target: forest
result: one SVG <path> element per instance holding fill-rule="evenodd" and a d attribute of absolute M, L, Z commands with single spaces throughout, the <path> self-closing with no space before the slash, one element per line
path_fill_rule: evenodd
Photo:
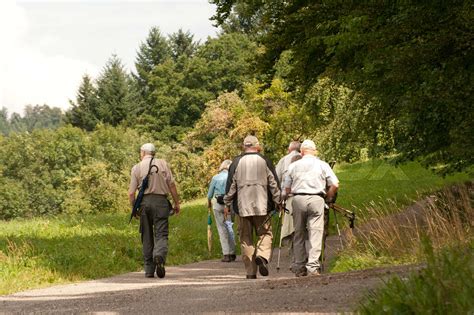
<path fill-rule="evenodd" d="M 66 113 L 46 105 L 26 105 L 24 115 L 7 113 L 4 107 L 0 112 L 0 219 L 62 213 L 90 213 L 124 210 L 128 207 L 122 198 L 126 189 L 130 167 L 137 161 L 139 143 L 154 142 L 158 148 L 158 155 L 168 160 L 176 174 L 181 196 L 186 200 L 203 196 L 211 176 L 223 159 L 231 158 L 240 152 L 240 144 L 244 135 L 253 134 L 260 138 L 266 154 L 276 163 L 291 140 L 314 139 L 322 159 L 349 163 L 385 157 L 395 164 L 417 160 L 427 168 L 442 175 L 469 170 L 473 162 L 474 117 L 472 88 L 473 62 L 472 10 L 467 2 L 459 1 L 411 5 L 400 3 L 388 5 L 299 1 L 292 3 L 228 0 L 212 0 L 217 8 L 213 21 L 221 30 L 218 36 L 202 42 L 194 40 L 192 32 L 182 30 L 165 36 L 158 27 L 152 27 L 137 49 L 134 71 L 127 72 L 118 55 L 111 55 L 97 78 L 84 74 L 76 96 Z"/>

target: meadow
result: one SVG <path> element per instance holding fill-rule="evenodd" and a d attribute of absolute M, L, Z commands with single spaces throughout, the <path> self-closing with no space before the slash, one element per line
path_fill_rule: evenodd
<path fill-rule="evenodd" d="M 88 215 L 62 215 L 0 221 L 0 294 L 7 294 L 33 288 L 43 287 L 55 284 L 100 278 L 122 273 L 142 270 L 141 246 L 138 230 L 138 220 L 128 224 L 128 213 L 119 212 L 115 213 Z M 361 211 L 370 204 L 389 199 L 402 206 L 410 203 L 419 196 L 454 182 L 461 182 L 469 179 L 470 175 L 464 173 L 442 178 L 423 168 L 417 163 L 409 163 L 397 168 L 387 162 L 381 160 L 336 166 L 336 172 L 342 182 L 338 202 L 343 206 Z M 181 215 L 170 218 L 170 248 L 167 265 L 177 265 L 221 257 L 217 231 L 213 223 L 213 248 L 210 254 L 207 248 L 207 211 L 205 198 L 183 204 Z"/>

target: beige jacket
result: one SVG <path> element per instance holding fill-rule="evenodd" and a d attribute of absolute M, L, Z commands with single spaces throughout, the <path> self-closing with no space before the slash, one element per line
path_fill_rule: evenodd
<path fill-rule="evenodd" d="M 266 215 L 269 209 L 269 198 L 276 204 L 280 203 L 281 194 L 279 186 L 279 182 L 272 165 L 271 162 L 258 153 L 245 153 L 235 159 L 230 167 L 228 180 L 224 202 L 228 207 L 232 204 L 234 211 L 242 217 Z"/>

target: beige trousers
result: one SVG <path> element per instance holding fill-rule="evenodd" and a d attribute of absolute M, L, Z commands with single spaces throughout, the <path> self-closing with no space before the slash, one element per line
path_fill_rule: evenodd
<path fill-rule="evenodd" d="M 255 256 L 260 256 L 269 261 L 271 255 L 272 239 L 271 220 L 264 224 L 263 224 L 268 216 L 249 216 L 245 217 L 240 217 L 239 226 L 239 230 L 241 245 L 241 252 L 243 261 L 246 269 L 247 275 L 256 275 L 257 267 L 255 260 Z M 257 248 L 255 249 L 253 237 L 254 231 L 257 236 Z"/>

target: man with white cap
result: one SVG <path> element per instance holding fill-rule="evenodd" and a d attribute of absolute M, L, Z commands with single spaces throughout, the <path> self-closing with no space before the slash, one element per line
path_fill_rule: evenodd
<path fill-rule="evenodd" d="M 239 232 L 242 258 L 247 272 L 247 279 L 256 279 L 257 266 L 259 273 L 263 276 L 268 276 L 268 263 L 271 254 L 272 234 L 271 226 L 267 214 L 280 204 L 280 190 L 278 178 L 271 162 L 259 153 L 261 149 L 258 139 L 254 136 L 248 136 L 244 139 L 243 146 L 244 153 L 234 159 L 230 167 L 226 187 L 226 194 L 224 198 L 225 208 L 225 214 L 229 216 L 231 203 L 234 211 L 239 217 Z M 253 242 L 254 231 L 257 236 L 257 245 L 255 249 Z"/>
<path fill-rule="evenodd" d="M 165 277 L 165 264 L 168 251 L 168 216 L 174 212 L 167 198 L 170 193 L 175 204 L 174 213 L 178 214 L 180 210 L 180 203 L 174 179 L 168 163 L 162 159 L 155 159 L 155 146 L 149 142 L 140 147 L 140 154 L 141 162 L 133 166 L 131 173 L 131 179 L 128 193 L 130 202 L 133 207 L 136 192 L 142 184 L 143 178 L 149 173 L 148 186 L 144 193 L 144 196 L 140 206 L 140 230 L 143 248 L 145 276 L 150 278 L 154 277 L 155 270 L 159 278 Z"/>
<path fill-rule="evenodd" d="M 288 172 L 283 185 L 287 195 L 291 193 L 294 195 L 292 203 L 295 232 L 293 241 L 296 270 L 296 276 L 319 275 L 320 265 L 319 258 L 321 254 L 324 225 L 324 210 L 325 200 L 332 200 L 339 186 L 339 181 L 330 166 L 325 162 L 316 157 L 316 146 L 312 140 L 305 140 L 301 145 L 300 149 L 303 158 L 289 165 Z M 308 235 L 309 245 L 309 250 L 306 252 L 305 243 L 305 237 L 306 231 Z"/>

